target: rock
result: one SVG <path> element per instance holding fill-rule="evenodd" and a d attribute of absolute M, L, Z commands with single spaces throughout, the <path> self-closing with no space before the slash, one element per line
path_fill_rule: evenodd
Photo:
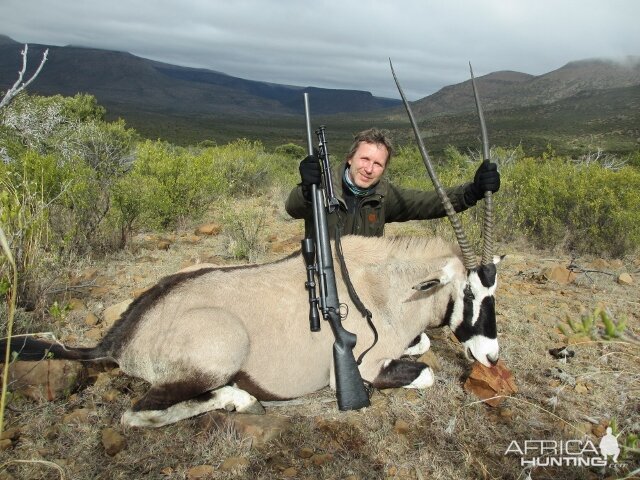
<path fill-rule="evenodd" d="M 94 386 L 97 387 L 105 387 L 109 386 L 112 380 L 111 375 L 107 372 L 98 372 L 96 376 L 95 375 Z"/>
<path fill-rule="evenodd" d="M 94 313 L 90 312 L 86 315 L 85 321 L 85 325 L 90 326 L 95 326 L 99 323 L 99 319 L 98 318 Z"/>
<path fill-rule="evenodd" d="M 287 468 L 281 472 L 283 477 L 287 478 L 291 478 L 296 477 L 298 473 L 296 469 L 294 467 L 291 467 Z"/>
<path fill-rule="evenodd" d="M 301 448 L 298 452 L 297 456 L 300 458 L 305 459 L 312 457 L 314 453 L 313 449 L 309 448 Z"/>
<path fill-rule="evenodd" d="M 119 390 L 111 389 L 104 393 L 102 397 L 103 400 L 108 403 L 113 403 L 119 398 L 120 394 Z"/>
<path fill-rule="evenodd" d="M 514 413 L 512 409 L 503 407 L 499 409 L 499 413 L 500 417 L 507 419 L 508 419 L 512 418 Z"/>
<path fill-rule="evenodd" d="M 404 420 L 400 419 L 397 419 L 394 425 L 394 431 L 398 434 L 402 435 L 406 435 L 409 433 L 410 429 L 410 424 Z"/>
<path fill-rule="evenodd" d="M 302 239 L 299 235 L 293 236 L 284 240 L 278 241 L 277 237 L 270 241 L 270 248 L 271 252 L 280 254 L 285 253 L 290 253 L 300 248 L 300 242 Z"/>
<path fill-rule="evenodd" d="M 442 368 L 436 356 L 433 351 L 429 350 L 419 357 L 417 361 L 427 364 L 434 372 L 438 372 Z"/>
<path fill-rule="evenodd" d="M 96 342 L 100 340 L 102 338 L 103 334 L 102 330 L 98 327 L 95 327 L 86 332 L 85 337 Z"/>
<path fill-rule="evenodd" d="M 247 469 L 250 463 L 248 459 L 243 457 L 230 457 L 225 459 L 221 466 L 220 465 L 220 470 L 227 472 L 241 472 Z"/>
<path fill-rule="evenodd" d="M 574 387 L 574 391 L 576 391 L 576 393 L 583 394 L 589 393 L 588 392 L 588 388 L 583 384 L 579 383 Z"/>
<path fill-rule="evenodd" d="M 514 381 L 513 376 L 501 360 L 494 366 L 489 368 L 476 361 L 473 365 L 472 370 L 464 385 L 465 390 L 475 394 L 491 406 L 495 407 L 501 404 L 505 398 L 491 398 L 497 396 L 507 396 L 518 391 Z"/>
<path fill-rule="evenodd" d="M 310 460 L 313 464 L 317 466 L 321 466 L 326 464 L 332 461 L 334 457 L 332 454 L 328 453 L 324 454 L 316 454 L 312 456 Z"/>
<path fill-rule="evenodd" d="M 624 263 L 622 260 L 618 259 L 614 259 L 610 261 L 610 263 L 611 267 L 615 269 L 619 269 L 624 267 Z"/>
<path fill-rule="evenodd" d="M 618 276 L 616 280 L 618 284 L 623 285 L 631 285 L 635 282 L 634 281 L 630 274 L 626 273 L 623 273 Z"/>
<path fill-rule="evenodd" d="M 605 270 L 610 268 L 610 266 L 609 262 L 604 259 L 600 258 L 597 259 L 590 263 L 591 268 L 599 270 Z"/>
<path fill-rule="evenodd" d="M 92 288 L 90 291 L 92 296 L 97 297 L 101 297 L 109 293 L 113 290 L 113 286 L 97 286 L 99 287 Z"/>
<path fill-rule="evenodd" d="M 100 273 L 100 269 L 91 267 L 85 270 L 77 276 L 72 277 L 70 280 L 70 284 L 74 286 L 78 285 L 87 284 L 94 281 Z"/>
<path fill-rule="evenodd" d="M 107 428 L 102 431 L 102 443 L 106 453 L 110 456 L 113 456 L 125 449 L 126 445 L 126 441 L 124 437 L 118 432 L 111 428 Z"/>
<path fill-rule="evenodd" d="M 128 307 L 132 302 L 131 298 L 124 301 L 106 308 L 103 312 L 103 320 L 104 328 L 109 328 L 119 319 L 121 315 Z"/>
<path fill-rule="evenodd" d="M 70 310 L 73 311 L 86 310 L 86 306 L 83 301 L 77 298 L 71 298 L 68 302 L 67 304 Z"/>
<path fill-rule="evenodd" d="M 186 473 L 187 480 L 203 480 L 212 477 L 215 472 L 215 468 L 210 465 L 201 465 L 194 467 L 190 468 Z"/>
<path fill-rule="evenodd" d="M 599 425 L 592 426 L 592 433 L 598 438 L 599 438 L 603 437 L 606 433 L 606 426 L 602 424 L 597 424 Z"/>
<path fill-rule="evenodd" d="M 12 363 L 9 368 L 9 380 L 12 384 L 13 391 L 36 401 L 51 401 L 67 397 L 76 389 L 86 376 L 86 371 L 81 363 L 67 360 L 44 360 L 39 362 L 27 361 L 17 361 Z"/>
<path fill-rule="evenodd" d="M 571 435 L 574 439 L 578 434 L 578 438 L 584 435 L 592 435 L 592 424 L 588 422 L 573 422 L 570 424 L 563 424 L 562 429 L 567 436 Z"/>
<path fill-rule="evenodd" d="M 169 247 L 171 247 L 171 241 L 166 239 L 167 238 L 160 238 L 162 239 L 156 241 L 152 248 L 154 248 L 157 250 L 169 250 Z"/>
<path fill-rule="evenodd" d="M 15 441 L 19 439 L 20 435 L 20 429 L 18 428 L 11 428 L 2 432 L 0 436 L 0 440 L 4 440 L 7 439 L 13 441 Z"/>
<path fill-rule="evenodd" d="M 249 438 L 252 442 L 252 446 L 260 446 L 270 441 L 279 436 L 289 428 L 291 424 L 291 420 L 287 418 L 270 415 L 258 415 L 234 413 L 225 413 L 214 411 L 206 414 L 200 419 L 200 427 L 204 429 L 218 429 L 222 427 L 230 427 L 234 430 L 243 438 Z"/>
<path fill-rule="evenodd" d="M 132 290 L 131 294 L 133 298 L 137 298 L 139 297 L 150 289 L 152 287 L 141 287 L 143 288 L 139 288 Z"/>
<path fill-rule="evenodd" d="M 568 269 L 564 265 L 557 264 L 550 267 L 543 269 L 541 273 L 547 280 L 554 281 L 558 283 L 563 284 L 573 283 L 578 275 Z"/>
<path fill-rule="evenodd" d="M 63 424 L 85 424 L 89 423 L 89 416 L 96 411 L 90 409 L 84 408 L 79 408 L 68 414 L 63 417 Z"/>
<path fill-rule="evenodd" d="M 218 224 L 214 223 L 205 224 L 200 226 L 193 232 L 197 235 L 218 235 L 222 230 L 222 226 Z"/>
<path fill-rule="evenodd" d="M 200 243 L 202 240 L 202 238 L 196 235 L 189 235 L 184 237 L 184 242 L 189 244 L 194 245 Z"/>

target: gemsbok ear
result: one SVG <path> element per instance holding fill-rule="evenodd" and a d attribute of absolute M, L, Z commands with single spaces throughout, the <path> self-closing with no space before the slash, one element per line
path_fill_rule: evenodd
<path fill-rule="evenodd" d="M 496 255 L 494 255 L 492 260 L 494 265 L 496 265 L 500 263 L 506 256 L 507 255 L 500 255 L 502 256 Z"/>
<path fill-rule="evenodd" d="M 413 286 L 412 289 L 419 291 L 428 291 L 441 284 L 441 281 L 438 279 L 431 279 L 418 283 L 419 284 Z"/>

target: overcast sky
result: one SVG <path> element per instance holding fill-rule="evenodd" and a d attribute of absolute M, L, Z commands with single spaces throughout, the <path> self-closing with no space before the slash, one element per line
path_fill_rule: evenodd
<path fill-rule="evenodd" d="M 636 0 L 339 0 L 37 0 L 0 0 L 0 32 L 19 42 L 85 46 L 126 51 L 143 57 L 179 65 L 212 69 L 242 78 L 293 85 L 366 90 L 376 95 L 398 98 L 388 66 L 390 56 L 408 98 L 414 100 L 432 94 L 444 86 L 468 79 L 468 62 L 472 61 L 476 77 L 504 69 L 538 75 L 557 69 L 570 61 L 588 58 L 640 56 L 640 1 Z"/>

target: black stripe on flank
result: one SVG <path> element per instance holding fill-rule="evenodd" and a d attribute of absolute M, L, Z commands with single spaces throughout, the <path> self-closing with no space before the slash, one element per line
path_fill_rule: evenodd
<path fill-rule="evenodd" d="M 117 359 L 123 348 L 126 344 L 133 336 L 138 326 L 140 320 L 149 309 L 163 298 L 171 291 L 178 286 L 188 281 L 199 277 L 214 270 L 214 268 L 205 268 L 195 271 L 175 274 L 162 278 L 159 282 L 139 297 L 134 300 L 109 331 L 101 342 L 101 346 L 106 350 L 111 352 L 113 356 Z"/>
<path fill-rule="evenodd" d="M 240 371 L 231 379 L 230 384 L 236 384 L 237 388 L 243 390 L 253 396 L 260 401 L 266 401 L 289 400 L 289 398 L 279 396 L 268 391 L 256 382 L 250 375 L 243 371 Z"/>
<path fill-rule="evenodd" d="M 213 395 L 211 391 L 221 383 L 205 376 L 193 375 L 191 379 L 181 380 L 174 382 L 157 385 L 152 386 L 143 397 L 132 407 L 132 411 L 159 410 L 164 410 L 174 405 L 187 400 L 204 401 L 208 401 Z"/>
<path fill-rule="evenodd" d="M 281 263 L 300 255 L 300 250 L 276 261 L 263 264 L 256 264 L 202 268 L 194 271 L 173 274 L 163 278 L 155 285 L 133 301 L 105 336 L 99 346 L 102 350 L 108 352 L 117 359 L 127 342 L 133 337 L 141 319 L 149 310 L 167 295 L 176 288 L 188 282 L 211 272 L 221 272 L 226 273 L 241 270 L 257 269 L 264 266 Z"/>

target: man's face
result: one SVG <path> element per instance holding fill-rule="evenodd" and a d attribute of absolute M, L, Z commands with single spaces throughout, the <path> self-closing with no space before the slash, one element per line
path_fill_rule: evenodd
<path fill-rule="evenodd" d="M 364 189 L 369 188 L 377 183 L 384 172 L 386 166 L 388 155 L 387 148 L 382 144 L 361 142 L 353 156 L 347 161 L 351 178 L 355 185 Z"/>

